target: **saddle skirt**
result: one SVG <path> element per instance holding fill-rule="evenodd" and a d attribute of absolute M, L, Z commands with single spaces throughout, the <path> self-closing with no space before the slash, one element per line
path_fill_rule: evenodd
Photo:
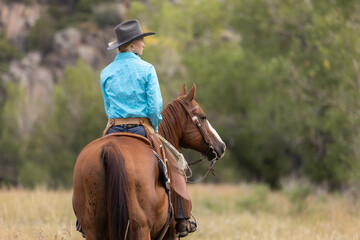
<path fill-rule="evenodd" d="M 102 137 L 105 138 L 103 137 L 114 136 L 119 136 L 119 137 L 123 136 L 135 138 L 145 143 L 151 147 L 152 145 L 150 141 L 145 137 L 141 135 L 128 132 L 115 132 L 117 133 L 112 133 Z"/>

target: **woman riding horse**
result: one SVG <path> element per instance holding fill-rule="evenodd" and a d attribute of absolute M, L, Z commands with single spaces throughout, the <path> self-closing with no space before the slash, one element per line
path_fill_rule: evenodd
<path fill-rule="evenodd" d="M 123 239 L 133 240 L 138 239 L 167 239 L 175 240 L 175 235 L 172 231 L 174 225 L 170 225 L 169 230 L 165 236 L 163 232 L 169 218 L 169 201 L 163 183 L 159 177 L 161 173 L 158 166 L 158 161 L 146 139 L 137 134 L 113 133 L 89 143 L 79 154 L 74 170 L 74 182 L 73 205 L 75 214 L 81 225 L 86 235 L 86 239 L 93 240 L 108 239 L 112 240 Z M 176 148 L 189 148 L 200 152 L 207 156 L 209 160 L 221 158 L 225 151 L 225 144 L 207 120 L 204 112 L 194 99 L 195 93 L 195 84 L 187 95 L 184 86 L 178 98 L 169 103 L 162 113 L 163 119 L 159 127 L 159 132 Z M 178 165 L 170 155 L 166 155 L 169 160 L 171 180 L 171 193 L 180 190 L 175 188 L 180 178 L 176 178 L 176 174 L 185 178 Z"/>
<path fill-rule="evenodd" d="M 144 37 L 156 34 L 152 32 L 143 33 L 138 20 L 130 20 L 120 24 L 114 29 L 118 41 L 109 44 L 108 50 L 118 49 L 119 51 L 114 61 L 107 66 L 101 73 L 101 84 L 104 101 L 105 110 L 109 120 L 106 128 L 104 134 L 119 132 L 127 132 L 136 133 L 145 136 L 158 131 L 158 127 L 162 119 L 161 113 L 162 107 L 162 98 L 155 68 L 149 63 L 141 59 L 144 47 Z M 176 229 L 180 236 L 186 236 L 188 232 L 194 232 L 196 229 L 196 225 L 189 221 L 191 210 L 191 205 L 190 198 L 186 190 L 186 185 L 184 177 L 181 186 L 182 194 L 176 194 L 178 202 L 174 204 L 177 222 Z M 150 129 L 147 135 L 143 125 L 147 126 L 146 130 Z"/>
<path fill-rule="evenodd" d="M 112 240 L 123 239 L 133 240 L 138 239 L 162 239 L 175 240 L 175 235 L 172 231 L 174 225 L 167 226 L 169 218 L 169 201 L 163 183 L 160 179 L 161 172 L 158 166 L 158 161 L 146 139 L 137 134 L 113 133 L 92 142 L 85 147 L 79 155 L 74 170 L 74 179 L 73 205 L 75 214 L 84 230 L 87 239 L 92 240 L 108 239 Z M 184 86 L 178 98 L 169 103 L 162 113 L 163 119 L 159 127 L 159 132 L 176 148 L 189 148 L 203 153 L 209 160 L 221 158 L 225 151 L 225 145 L 219 136 L 209 123 L 204 112 L 194 99 L 195 93 L 195 84 L 187 95 Z M 171 176 L 171 193 L 180 190 L 175 188 L 180 178 L 175 176 L 184 176 L 177 163 L 170 155 L 166 155 L 170 166 L 168 169 Z M 163 232 L 169 229 L 165 236 Z"/>
<path fill-rule="evenodd" d="M 169 202 L 164 196 L 164 189 L 157 182 L 160 169 L 154 169 L 154 154 L 150 150 L 145 141 L 130 135 L 120 135 L 116 132 L 128 132 L 150 137 L 157 130 L 162 119 L 161 113 L 162 101 L 158 80 L 154 67 L 140 58 L 144 47 L 143 37 L 156 33 L 143 33 L 137 20 L 132 20 L 119 24 L 115 29 L 117 41 L 109 44 L 109 50 L 118 49 L 120 53 L 116 56 L 115 60 L 104 69 L 101 74 L 101 84 L 105 106 L 105 110 L 109 119 L 103 135 L 111 134 L 86 146 L 79 156 L 74 171 L 74 209 L 80 223 L 78 227 L 86 234 L 87 239 L 117 239 L 122 236 L 128 239 L 146 239 L 150 236 L 159 236 L 165 222 L 161 220 L 167 217 Z M 225 145 L 212 127 L 206 120 L 201 109 L 194 100 L 195 87 L 186 95 L 184 86 L 179 98 L 178 104 L 173 104 L 163 115 L 168 119 L 160 125 L 160 133 L 167 138 L 176 148 L 187 147 L 197 150 L 205 154 L 210 158 L 218 158 L 222 156 L 225 150 Z M 196 230 L 196 225 L 189 221 L 192 206 L 186 187 L 185 177 L 183 171 L 179 171 L 177 162 L 168 155 L 171 179 L 171 196 L 175 214 L 177 237 L 183 237 Z M 193 121 L 197 120 L 194 126 L 188 126 L 186 121 L 175 120 L 173 111 L 182 112 Z M 180 133 L 186 128 L 195 128 L 198 136 L 194 136 L 194 132 L 188 134 Z M 148 186 L 149 181 L 155 181 L 155 185 Z M 200 128 L 200 121 L 204 121 L 204 127 Z M 173 239 L 170 231 L 167 239 Z M 156 213 L 146 208 L 157 209 Z M 199 114 L 199 118 L 193 118 L 195 114 Z M 122 179 L 119 183 L 119 177 L 119 173 Z M 105 212 L 98 211 L 107 208 Z M 128 218 L 128 222 L 121 221 Z M 116 208 L 123 205 L 122 209 Z M 136 172 L 136 176 L 131 175 Z"/>

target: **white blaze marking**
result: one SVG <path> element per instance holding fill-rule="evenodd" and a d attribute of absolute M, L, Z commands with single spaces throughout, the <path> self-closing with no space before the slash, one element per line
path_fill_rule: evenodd
<path fill-rule="evenodd" d="M 210 130 L 214 135 L 217 140 L 223 144 L 225 144 L 222 140 L 218 133 L 217 132 L 212 126 L 208 120 L 207 121 L 208 125 Z M 218 156 L 221 158 L 224 154 L 224 152 L 222 156 Z"/>

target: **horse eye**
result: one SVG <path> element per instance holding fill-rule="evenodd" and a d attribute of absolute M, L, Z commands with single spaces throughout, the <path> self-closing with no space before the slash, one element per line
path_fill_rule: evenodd
<path fill-rule="evenodd" d="M 205 115 L 200 117 L 202 120 L 206 120 L 207 118 Z"/>

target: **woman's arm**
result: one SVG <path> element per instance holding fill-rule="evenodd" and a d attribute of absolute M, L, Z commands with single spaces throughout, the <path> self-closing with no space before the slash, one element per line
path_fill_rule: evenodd
<path fill-rule="evenodd" d="M 160 88 L 156 72 L 154 67 L 152 66 L 151 66 L 148 73 L 147 78 L 146 95 L 147 93 L 147 112 L 149 120 L 155 131 L 158 131 L 158 127 L 162 119 L 161 112 L 163 104 L 162 99 Z"/>

